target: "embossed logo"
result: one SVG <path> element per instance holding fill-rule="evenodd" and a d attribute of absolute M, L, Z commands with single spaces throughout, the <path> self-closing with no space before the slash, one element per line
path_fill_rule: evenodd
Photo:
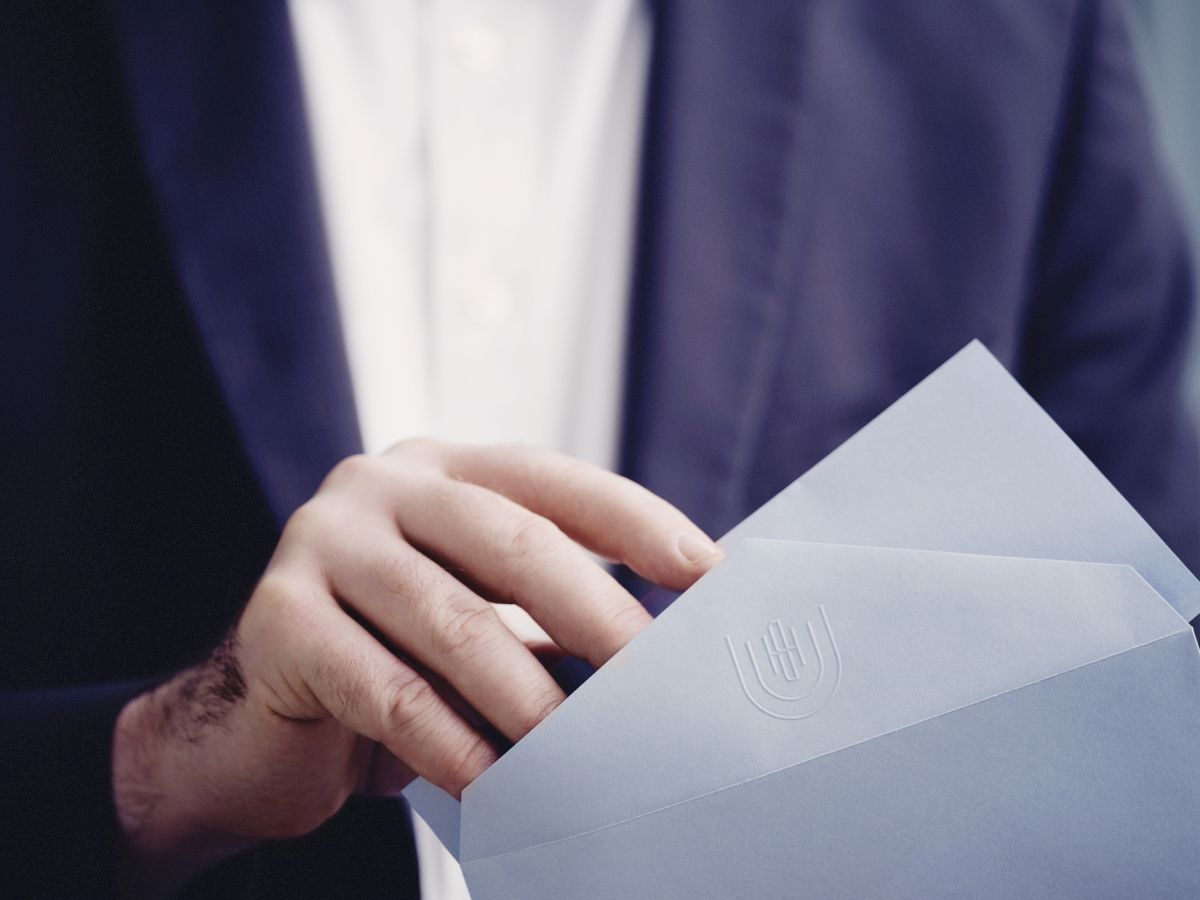
<path fill-rule="evenodd" d="M 818 605 L 819 623 L 808 620 L 803 625 L 803 640 L 795 625 L 784 626 L 780 618 L 772 621 L 757 641 L 747 639 L 739 649 L 730 635 L 725 636 L 725 641 L 742 688 L 749 701 L 767 715 L 782 719 L 802 719 L 817 713 L 830 701 L 837 689 L 842 675 L 842 661 L 824 605 Z"/>

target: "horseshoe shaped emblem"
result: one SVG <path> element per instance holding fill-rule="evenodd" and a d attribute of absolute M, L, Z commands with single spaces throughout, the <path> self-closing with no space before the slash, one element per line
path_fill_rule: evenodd
<path fill-rule="evenodd" d="M 842 659 L 824 605 L 818 605 L 819 622 L 808 620 L 799 628 L 795 625 L 784 625 L 781 619 L 771 621 L 757 640 L 745 640 L 739 649 L 729 634 L 724 639 L 743 691 L 752 704 L 767 715 L 786 720 L 802 719 L 814 715 L 827 705 L 836 691 L 842 676 Z"/>

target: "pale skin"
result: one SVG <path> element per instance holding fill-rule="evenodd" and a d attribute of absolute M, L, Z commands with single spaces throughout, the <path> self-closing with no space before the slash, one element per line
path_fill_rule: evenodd
<path fill-rule="evenodd" d="M 650 622 L 648 614 L 584 548 L 608 560 L 624 562 L 649 581 L 684 590 L 723 557 L 716 545 L 674 507 L 626 479 L 564 456 L 526 448 L 481 448 L 417 439 L 375 457 L 353 457 L 335 467 L 318 491 L 288 522 L 274 554 L 233 631 L 207 661 L 129 703 L 118 719 L 114 739 L 114 797 L 133 860 L 131 876 L 141 889 L 167 889 L 258 840 L 295 837 L 317 828 L 354 793 L 394 793 L 419 774 L 456 796 L 494 760 L 503 741 L 518 741 L 565 698 L 541 660 L 564 651 L 600 666 Z"/>

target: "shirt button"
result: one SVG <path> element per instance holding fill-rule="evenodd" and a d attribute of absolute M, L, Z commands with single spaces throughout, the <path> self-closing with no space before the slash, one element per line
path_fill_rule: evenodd
<path fill-rule="evenodd" d="M 503 46 L 503 38 L 494 31 L 477 23 L 467 23 L 452 33 L 450 43 L 453 57 L 462 68 L 470 72 L 485 73 L 494 68 L 499 59 Z"/>
<path fill-rule="evenodd" d="M 479 326 L 494 326 L 503 324 L 512 320 L 517 312 L 518 303 L 515 291 L 509 283 L 498 279 L 485 282 L 463 296 L 463 311 L 468 320 Z"/>

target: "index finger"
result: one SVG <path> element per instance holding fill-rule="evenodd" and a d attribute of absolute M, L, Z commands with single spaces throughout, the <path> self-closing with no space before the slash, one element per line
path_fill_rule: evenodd
<path fill-rule="evenodd" d="M 447 475 L 485 487 L 554 522 L 574 540 L 607 559 L 624 563 L 647 580 L 677 590 L 685 589 L 724 557 L 723 551 L 677 508 L 629 479 L 580 460 L 549 451 L 531 448 L 454 446 L 448 450 Z"/>

